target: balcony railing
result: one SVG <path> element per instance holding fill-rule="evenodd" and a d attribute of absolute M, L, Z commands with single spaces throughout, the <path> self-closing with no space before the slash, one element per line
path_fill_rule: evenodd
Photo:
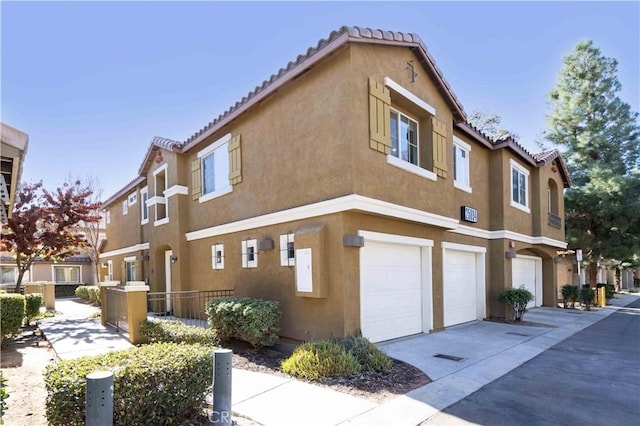
<path fill-rule="evenodd" d="M 553 213 L 549 212 L 548 215 L 548 225 L 559 229 L 561 228 L 562 221 L 561 217 Z"/>

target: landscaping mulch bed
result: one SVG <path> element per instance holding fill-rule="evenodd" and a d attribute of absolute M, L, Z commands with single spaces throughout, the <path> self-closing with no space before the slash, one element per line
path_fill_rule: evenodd
<path fill-rule="evenodd" d="M 385 402 L 431 382 L 430 378 L 420 370 L 413 366 L 393 358 L 393 366 L 390 371 L 385 373 L 365 372 L 353 377 L 343 378 L 328 378 L 314 383 L 338 391 L 379 403 Z M 281 362 L 290 356 L 295 348 L 296 342 L 281 340 L 272 348 L 253 349 L 250 345 L 239 341 L 230 342 L 226 347 L 233 350 L 233 367 L 246 370 L 254 371 L 287 377 L 292 377 L 282 371 Z"/>

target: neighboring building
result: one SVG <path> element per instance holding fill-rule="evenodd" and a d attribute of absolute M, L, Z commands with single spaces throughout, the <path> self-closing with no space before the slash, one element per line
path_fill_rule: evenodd
<path fill-rule="evenodd" d="M 92 271 L 92 264 L 90 258 L 82 255 L 68 257 L 60 262 L 38 260 L 34 261 L 23 278 L 23 283 L 42 281 L 53 282 L 59 285 L 77 285 L 84 284 L 91 285 L 95 282 Z M 0 283 L 4 286 L 15 286 L 18 275 L 18 271 L 13 257 L 10 254 L 4 253 L 0 256 L 0 268 L 1 272 Z"/>
<path fill-rule="evenodd" d="M 184 142 L 154 137 L 136 178 L 104 203 L 108 235 L 100 258 L 108 265 L 109 277 L 120 282 L 146 280 L 154 291 L 234 289 L 236 295 L 280 300 L 283 313 L 281 335 L 303 341 L 362 333 L 374 342 L 424 332 L 488 317 L 504 317 L 508 309 L 497 301 L 498 293 L 507 287 L 524 285 L 536 295 L 535 305 L 557 306 L 556 251 L 565 247 L 563 188 L 571 185 L 567 170 L 558 150 L 532 155 L 511 139 L 492 141 L 468 124 L 462 107 L 421 40 L 412 34 L 343 26 L 302 55 Z"/>
<path fill-rule="evenodd" d="M 14 207 L 17 188 L 20 182 L 22 171 L 22 167 L 27 150 L 28 144 L 28 134 L 0 122 L 0 128 L 1 132 L 0 137 L 1 142 L 0 149 L 1 156 L 0 179 L 0 224 L 7 223 L 7 218 L 11 216 Z"/>

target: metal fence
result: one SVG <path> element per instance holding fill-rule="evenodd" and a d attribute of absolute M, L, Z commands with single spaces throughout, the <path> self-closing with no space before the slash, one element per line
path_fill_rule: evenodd
<path fill-rule="evenodd" d="M 233 296 L 233 289 L 227 290 L 186 291 L 172 292 L 149 292 L 147 298 L 148 316 L 151 318 L 174 321 L 179 321 L 189 325 L 204 327 L 208 327 L 207 320 L 206 305 L 211 300 Z"/>
<path fill-rule="evenodd" d="M 107 314 L 106 323 L 116 329 L 116 331 L 128 331 L 127 311 L 126 300 L 126 291 L 119 289 L 106 289 L 106 312 Z"/>

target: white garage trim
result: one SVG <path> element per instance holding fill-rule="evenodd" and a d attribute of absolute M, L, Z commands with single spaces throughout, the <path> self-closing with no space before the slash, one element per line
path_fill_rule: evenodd
<path fill-rule="evenodd" d="M 447 242 L 443 242 L 442 245 L 443 285 L 445 280 L 444 274 L 446 269 L 447 250 L 449 250 L 466 252 L 475 254 L 475 271 L 476 275 L 475 279 L 476 291 L 476 320 L 483 320 L 486 315 L 486 284 L 485 261 L 487 248 L 483 247 Z M 443 286 L 443 303 L 444 305 L 444 294 L 445 290 Z M 443 305 L 443 311 L 446 309 Z"/>
<path fill-rule="evenodd" d="M 434 240 L 390 234 L 359 230 L 358 235 L 364 238 L 364 243 L 366 247 L 367 241 L 397 244 L 420 247 L 421 265 L 421 283 L 422 305 L 422 332 L 429 333 L 433 328 L 433 313 L 432 290 L 432 249 L 434 245 Z M 360 261 L 360 275 L 363 276 L 363 263 Z"/>

